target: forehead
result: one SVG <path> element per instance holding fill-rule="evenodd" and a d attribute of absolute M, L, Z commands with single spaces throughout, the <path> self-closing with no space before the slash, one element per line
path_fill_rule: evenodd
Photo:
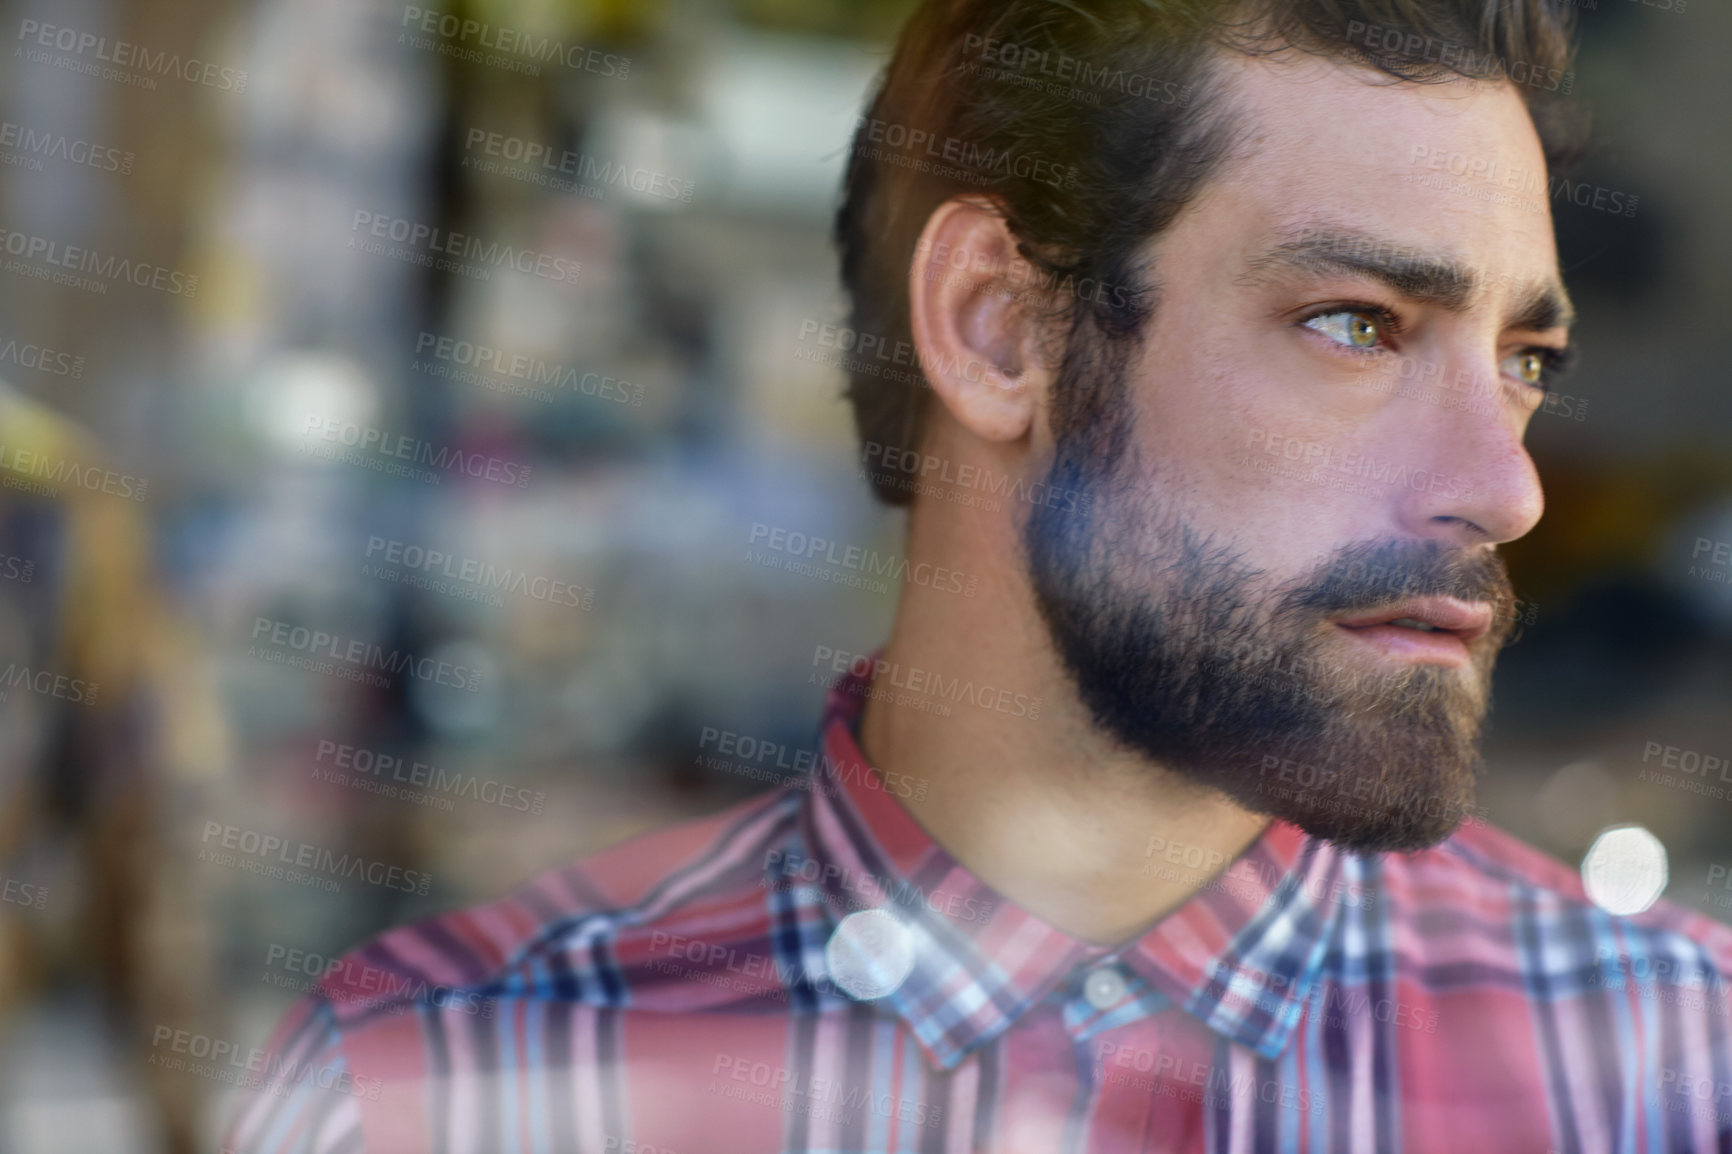
<path fill-rule="evenodd" d="M 1523 101 L 1512 84 L 1449 79 L 1425 84 L 1400 82 L 1370 70 L 1291 52 L 1258 58 L 1227 52 L 1217 62 L 1235 146 L 1197 206 L 1215 232 L 1237 230 L 1246 253 L 1326 220 L 1386 239 L 1409 251 L 1446 257 L 1473 271 L 1477 286 L 1500 296 L 1557 276 L 1543 148 Z"/>

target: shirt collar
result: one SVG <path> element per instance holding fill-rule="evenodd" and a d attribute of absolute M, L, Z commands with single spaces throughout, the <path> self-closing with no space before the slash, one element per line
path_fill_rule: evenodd
<path fill-rule="evenodd" d="M 1343 867 L 1350 856 L 1282 821 L 1273 821 L 1250 847 L 1208 885 L 1141 936 L 1114 949 L 1080 941 L 1006 899 L 952 858 L 913 818 L 900 799 L 918 797 L 925 784 L 868 765 L 854 735 L 871 679 L 851 673 L 831 689 L 825 705 L 821 759 L 802 810 L 803 835 L 816 861 L 831 931 L 850 913 L 877 908 L 893 912 L 914 955 L 907 977 L 876 1003 L 904 1021 L 932 1066 L 948 1070 L 1011 1027 L 1026 1011 L 1092 965 L 1109 958 L 1134 971 L 1161 995 L 1224 1037 L 1273 1060 L 1286 1048 L 1320 970 L 1343 896 Z"/>

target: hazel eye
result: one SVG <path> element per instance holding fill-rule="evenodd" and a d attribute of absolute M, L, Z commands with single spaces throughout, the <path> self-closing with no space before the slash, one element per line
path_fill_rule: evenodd
<path fill-rule="evenodd" d="M 1503 372 L 1527 384 L 1542 388 L 1545 383 L 1546 357 L 1538 351 L 1530 349 L 1513 354 L 1505 359 L 1500 366 Z"/>
<path fill-rule="evenodd" d="M 1375 314 L 1358 310 L 1344 310 L 1319 315 L 1302 322 L 1305 326 L 1346 347 L 1357 349 L 1368 349 L 1376 346 L 1384 337 L 1382 320 Z"/>

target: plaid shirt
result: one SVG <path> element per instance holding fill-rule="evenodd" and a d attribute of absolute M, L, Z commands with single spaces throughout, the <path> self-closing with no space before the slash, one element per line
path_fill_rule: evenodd
<path fill-rule="evenodd" d="M 819 774 L 719 815 L 647 835 L 536 879 L 500 902 L 392 931 L 357 950 L 287 1016 L 268 1048 L 230 1059 L 256 1087 L 227 1143 L 243 1152 L 707 1154 L 786 1151 L 965 1152 L 1291 1151 L 1505 1153 L 1732 1150 L 1732 1063 L 1721 974 L 1732 959 L 1732 930 L 1663 902 L 1639 917 L 1612 917 L 1587 900 L 1576 872 L 1477 823 L 1430 851 L 1386 856 L 1348 854 L 1277 821 L 1233 864 L 1140 938 L 1113 949 L 1084 944 L 1001 897 L 934 844 L 898 801 L 914 785 L 867 768 L 852 735 L 865 685 L 849 679 L 830 694 Z M 1172 849 L 1157 847 L 1148 868 L 1164 870 Z"/>

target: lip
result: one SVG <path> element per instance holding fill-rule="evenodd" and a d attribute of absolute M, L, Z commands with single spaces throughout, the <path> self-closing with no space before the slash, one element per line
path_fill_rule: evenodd
<path fill-rule="evenodd" d="M 1468 661 L 1470 644 L 1488 632 L 1493 620 L 1493 609 L 1489 604 L 1444 597 L 1426 597 L 1412 599 L 1375 610 L 1357 613 L 1334 622 L 1359 640 L 1373 645 L 1391 656 L 1443 664 L 1463 664 Z M 1432 625 L 1436 631 L 1428 633 L 1389 623 L 1400 618 L 1412 618 Z"/>

